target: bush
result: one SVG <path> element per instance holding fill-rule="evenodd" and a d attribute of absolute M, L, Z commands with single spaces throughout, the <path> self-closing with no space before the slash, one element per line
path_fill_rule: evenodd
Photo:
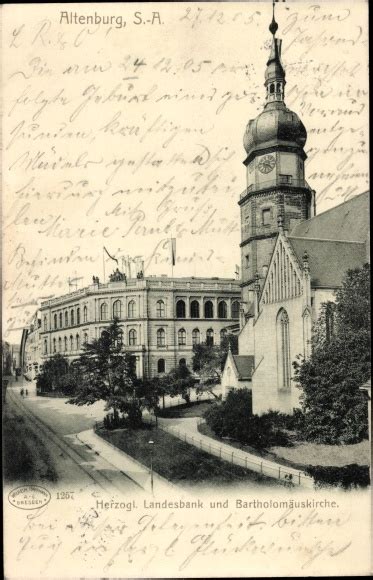
<path fill-rule="evenodd" d="M 218 437 L 230 437 L 240 442 L 260 448 L 276 445 L 288 445 L 288 438 L 281 432 L 280 425 L 288 420 L 288 416 L 275 412 L 271 412 L 261 416 L 252 414 L 252 401 L 251 392 L 245 389 L 231 390 L 223 403 L 215 403 L 208 409 L 204 415 L 207 424 Z"/>
<path fill-rule="evenodd" d="M 369 467 L 355 464 L 352 464 L 341 467 L 329 466 L 309 466 L 305 471 L 314 478 L 317 486 L 322 487 L 338 486 L 347 489 L 354 487 L 366 487 L 370 485 Z"/>

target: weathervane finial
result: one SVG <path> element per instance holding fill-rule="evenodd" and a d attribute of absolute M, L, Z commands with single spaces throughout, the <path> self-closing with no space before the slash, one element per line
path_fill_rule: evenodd
<path fill-rule="evenodd" d="M 269 26 L 269 30 L 274 37 L 278 29 L 278 25 L 275 19 L 275 0 L 273 0 L 272 5 L 273 3 L 273 12 L 272 21 L 270 25 Z"/>

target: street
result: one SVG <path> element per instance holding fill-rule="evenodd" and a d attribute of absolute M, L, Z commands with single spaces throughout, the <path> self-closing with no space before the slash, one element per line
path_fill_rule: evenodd
<path fill-rule="evenodd" d="M 141 487 L 128 475 L 120 470 L 79 439 L 76 435 L 93 427 L 96 421 L 102 420 L 104 413 L 104 404 L 100 402 L 88 407 L 79 407 L 66 404 L 66 399 L 43 397 L 37 397 L 34 383 L 21 379 L 17 382 L 11 380 L 8 385 L 6 397 L 6 404 L 16 416 L 22 416 L 27 426 L 35 435 L 47 451 L 57 476 L 56 485 L 67 490 L 70 485 L 76 490 L 94 486 L 98 487 L 110 493 L 123 493 L 137 491 L 142 491 Z M 22 397 L 21 388 L 28 391 L 28 395 Z M 36 481 L 32 483 L 42 483 Z"/>

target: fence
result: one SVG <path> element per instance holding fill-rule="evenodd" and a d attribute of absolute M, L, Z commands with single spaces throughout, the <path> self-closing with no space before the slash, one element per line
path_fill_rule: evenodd
<path fill-rule="evenodd" d="M 269 477 L 281 480 L 286 485 L 290 487 L 296 486 L 302 486 L 314 489 L 314 481 L 312 477 L 308 476 L 303 471 L 298 471 L 292 468 L 280 465 L 263 460 L 255 460 L 248 454 L 243 455 L 238 449 L 218 444 L 213 441 L 207 443 L 205 439 L 196 435 L 191 435 L 178 427 L 166 425 L 158 421 L 159 428 L 200 449 L 210 454 L 220 458 L 238 466 L 248 469 Z M 151 414 L 143 418 L 151 423 L 155 423 L 155 419 Z"/>

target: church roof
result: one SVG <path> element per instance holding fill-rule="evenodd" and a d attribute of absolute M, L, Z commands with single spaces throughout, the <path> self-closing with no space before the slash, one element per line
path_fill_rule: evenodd
<path fill-rule="evenodd" d="M 366 254 L 366 247 L 364 242 L 358 242 L 305 238 L 289 236 L 289 240 L 296 254 L 300 264 L 302 264 L 304 252 L 307 252 L 310 270 L 311 282 L 312 287 L 318 287 L 335 288 L 341 286 L 347 270 L 360 267 L 367 261 Z"/>
<path fill-rule="evenodd" d="M 295 226 L 289 235 L 299 238 L 309 238 L 331 240 L 358 241 L 362 242 L 367 240 L 369 232 L 369 191 L 366 191 L 341 204 Z"/>
<path fill-rule="evenodd" d="M 233 355 L 233 358 L 239 378 L 239 380 L 245 380 L 251 379 L 252 374 L 254 367 L 254 356 L 242 355 Z"/>

